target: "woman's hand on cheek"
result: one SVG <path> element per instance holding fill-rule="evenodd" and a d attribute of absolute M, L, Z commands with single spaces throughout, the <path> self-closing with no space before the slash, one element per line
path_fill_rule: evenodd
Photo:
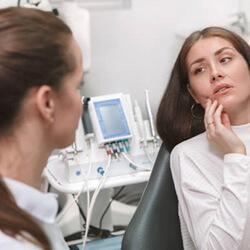
<path fill-rule="evenodd" d="M 207 139 L 218 149 L 225 154 L 231 153 L 235 153 L 246 154 L 246 148 L 244 144 L 232 130 L 231 127 L 229 118 L 226 112 L 223 112 L 223 106 L 218 104 L 217 99 L 213 102 L 209 99 L 207 102 L 205 112 L 204 121 L 207 135 Z"/>

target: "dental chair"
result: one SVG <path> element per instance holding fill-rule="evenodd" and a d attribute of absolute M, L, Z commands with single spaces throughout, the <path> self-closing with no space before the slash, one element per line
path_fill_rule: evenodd
<path fill-rule="evenodd" d="M 182 250 L 183 246 L 180 228 L 180 224 L 178 214 L 178 203 L 170 168 L 169 153 L 164 144 L 162 144 L 155 162 L 151 175 L 143 194 L 137 209 L 128 226 L 126 229 L 122 244 L 122 250 Z"/>

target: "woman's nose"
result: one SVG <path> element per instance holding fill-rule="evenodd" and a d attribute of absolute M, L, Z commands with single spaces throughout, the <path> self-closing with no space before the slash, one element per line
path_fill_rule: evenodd
<path fill-rule="evenodd" d="M 222 74 L 220 67 L 219 69 L 218 65 L 213 65 L 213 67 L 211 69 L 211 77 L 210 79 L 211 83 L 212 83 L 219 80 L 223 78 L 223 72 Z"/>
<path fill-rule="evenodd" d="M 223 77 L 222 76 L 220 73 L 218 73 L 213 75 L 212 74 L 211 81 L 213 82 Z"/>

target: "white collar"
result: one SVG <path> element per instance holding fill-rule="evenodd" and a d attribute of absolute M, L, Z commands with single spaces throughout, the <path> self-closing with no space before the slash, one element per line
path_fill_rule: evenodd
<path fill-rule="evenodd" d="M 9 178 L 3 178 L 6 184 L 13 196 L 18 206 L 37 219 L 43 222 L 48 223 L 54 223 L 58 209 L 57 194 L 51 193 L 44 193 L 28 185 Z"/>

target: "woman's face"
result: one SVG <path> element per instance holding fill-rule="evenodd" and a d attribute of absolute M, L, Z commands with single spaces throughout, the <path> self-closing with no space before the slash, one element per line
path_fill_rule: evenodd
<path fill-rule="evenodd" d="M 205 107 L 208 99 L 214 100 L 217 99 L 219 103 L 223 105 L 225 111 L 229 112 L 235 110 L 240 110 L 246 106 L 250 108 L 250 72 L 247 63 L 243 57 L 234 47 L 230 42 L 220 37 L 211 37 L 209 38 L 202 39 L 195 43 L 187 54 L 186 63 L 188 71 L 189 80 L 188 89 L 195 101 Z"/>
<path fill-rule="evenodd" d="M 75 133 L 78 126 L 78 123 L 83 110 L 83 107 L 80 94 L 79 93 L 79 88 L 83 80 L 82 54 L 78 45 L 74 39 L 72 38 L 70 46 L 70 50 L 75 58 L 76 66 L 75 70 L 65 77 L 62 84 L 60 91 L 57 95 L 56 102 L 56 107 L 54 133 L 55 143 L 57 148 L 63 148 L 68 146 L 72 144 L 75 139 Z"/>

